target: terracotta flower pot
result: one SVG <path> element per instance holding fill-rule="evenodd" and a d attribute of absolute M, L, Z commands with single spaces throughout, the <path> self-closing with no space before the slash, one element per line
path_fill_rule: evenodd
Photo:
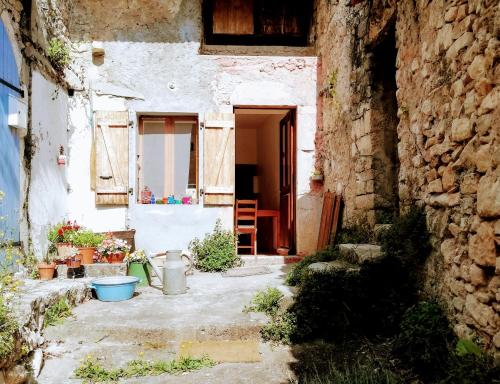
<path fill-rule="evenodd" d="M 40 277 L 41 280 L 52 280 L 54 276 L 56 265 L 55 263 L 48 264 L 44 263 L 39 263 L 38 266 L 38 270 Z"/>
<path fill-rule="evenodd" d="M 78 249 L 81 257 L 81 260 L 82 264 L 93 264 L 94 262 L 93 258 L 96 248 L 92 247 L 79 247 Z"/>
<path fill-rule="evenodd" d="M 65 259 L 69 257 L 70 257 L 71 253 L 72 245 L 69 243 L 57 243 L 56 246 L 58 255 L 60 259 Z"/>
<path fill-rule="evenodd" d="M 108 263 L 114 264 L 118 264 L 123 262 L 125 255 L 123 252 L 118 252 L 116 253 L 110 254 L 106 256 Z"/>

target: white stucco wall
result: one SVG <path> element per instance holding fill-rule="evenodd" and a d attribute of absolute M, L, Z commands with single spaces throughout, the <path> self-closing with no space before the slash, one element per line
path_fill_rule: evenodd
<path fill-rule="evenodd" d="M 35 254 L 39 259 L 48 248 L 47 231 L 50 225 L 58 222 L 68 217 L 67 180 L 67 167 L 57 165 L 60 144 L 67 150 L 68 133 L 67 129 L 68 103 L 68 96 L 64 90 L 44 78 L 40 72 L 33 70 L 32 81 L 32 127 L 33 155 L 31 165 L 31 178 L 29 190 L 28 208 L 30 227 L 30 234 Z"/>
<path fill-rule="evenodd" d="M 201 24 L 198 4 L 186 2 L 172 24 L 163 24 L 161 32 L 165 37 L 164 43 L 160 34 L 149 37 L 147 27 L 140 32 L 128 31 L 121 25 L 103 33 L 104 58 L 95 65 L 92 60 L 91 41 L 78 46 L 74 65 L 82 79 L 81 89 L 70 103 L 70 123 L 71 127 L 70 152 L 71 161 L 68 176 L 72 191 L 69 197 L 71 216 L 95 230 L 118 230 L 128 226 L 137 229 L 136 243 L 152 249 L 165 248 L 184 248 L 193 237 L 204 233 L 213 227 L 216 217 L 222 217 L 228 228 L 232 227 L 232 208 L 205 208 L 201 205 L 189 206 L 151 207 L 135 206 L 135 195 L 130 198 L 130 208 L 95 208 L 94 195 L 90 188 L 91 115 L 94 110 L 129 110 L 131 118 L 140 113 L 197 113 L 203 122 L 203 115 L 209 111 L 232 112 L 235 105 L 252 105 L 297 106 L 297 251 L 308 253 L 315 249 L 320 214 L 310 200 L 309 176 L 313 168 L 316 124 L 316 80 L 317 58 L 301 56 L 240 56 L 200 54 Z M 135 159 L 135 137 L 138 128 L 135 123 L 131 131 L 130 159 Z M 200 145 L 200 187 L 203 187 L 203 153 Z M 129 184 L 135 188 L 135 165 L 131 163 Z M 98 30 L 89 28 L 89 35 Z M 200 133 L 200 144 L 204 138 Z M 95 25 L 99 25 L 97 15 Z"/>

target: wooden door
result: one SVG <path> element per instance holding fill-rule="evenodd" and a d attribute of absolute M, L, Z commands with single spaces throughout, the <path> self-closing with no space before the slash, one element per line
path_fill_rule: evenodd
<path fill-rule="evenodd" d="M 289 249 L 290 254 L 294 251 L 295 240 L 295 117 L 292 110 L 280 121 L 280 230 L 280 247 Z"/>
<path fill-rule="evenodd" d="M 228 113 L 207 113 L 205 117 L 204 132 L 204 205 L 234 206 L 235 179 L 235 115 Z"/>

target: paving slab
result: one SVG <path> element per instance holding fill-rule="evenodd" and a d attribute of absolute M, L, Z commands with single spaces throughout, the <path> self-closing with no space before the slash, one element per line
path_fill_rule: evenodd
<path fill-rule="evenodd" d="M 284 285 L 285 267 L 277 265 L 269 267 L 273 273 L 243 277 L 223 277 L 219 274 L 197 273 L 188 277 L 188 291 L 185 295 L 165 296 L 158 287 L 139 288 L 137 293 L 131 300 L 113 303 L 91 300 L 73 309 L 74 316 L 58 326 L 48 328 L 45 333 L 47 344 L 44 366 L 38 380 L 39 384 L 80 383 L 73 376 L 73 371 L 88 354 L 100 359 L 104 366 L 113 367 L 123 366 L 129 361 L 137 358 L 169 360 L 178 356 L 182 344 L 190 341 L 199 345 L 212 345 L 217 353 L 222 353 L 221 344 L 246 341 L 247 349 L 243 348 L 239 359 L 236 351 L 232 363 L 223 363 L 211 368 L 176 376 L 168 375 L 133 379 L 122 381 L 128 383 L 282 383 L 291 375 L 288 366 L 294 360 L 287 347 L 272 348 L 260 341 L 260 327 L 268 320 L 262 314 L 246 313 L 242 310 L 249 303 L 256 292 L 269 287 L 277 287 L 289 298 L 292 292 Z M 251 345 L 258 346 L 259 361 L 247 362 Z"/>

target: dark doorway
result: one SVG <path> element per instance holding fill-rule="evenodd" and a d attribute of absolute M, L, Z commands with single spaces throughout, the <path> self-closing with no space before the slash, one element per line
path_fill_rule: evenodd
<path fill-rule="evenodd" d="M 386 36 L 373 50 L 373 80 L 372 87 L 373 91 L 371 124 L 373 130 L 376 134 L 376 138 L 373 169 L 375 170 L 374 192 L 379 197 L 376 202 L 375 218 L 377 223 L 389 223 L 399 210 L 399 198 L 398 185 L 399 163 L 397 147 L 397 129 L 399 121 L 397 114 L 398 108 L 396 94 L 397 87 L 396 82 L 396 60 L 397 54 L 395 30 L 394 23 L 388 30 Z"/>

